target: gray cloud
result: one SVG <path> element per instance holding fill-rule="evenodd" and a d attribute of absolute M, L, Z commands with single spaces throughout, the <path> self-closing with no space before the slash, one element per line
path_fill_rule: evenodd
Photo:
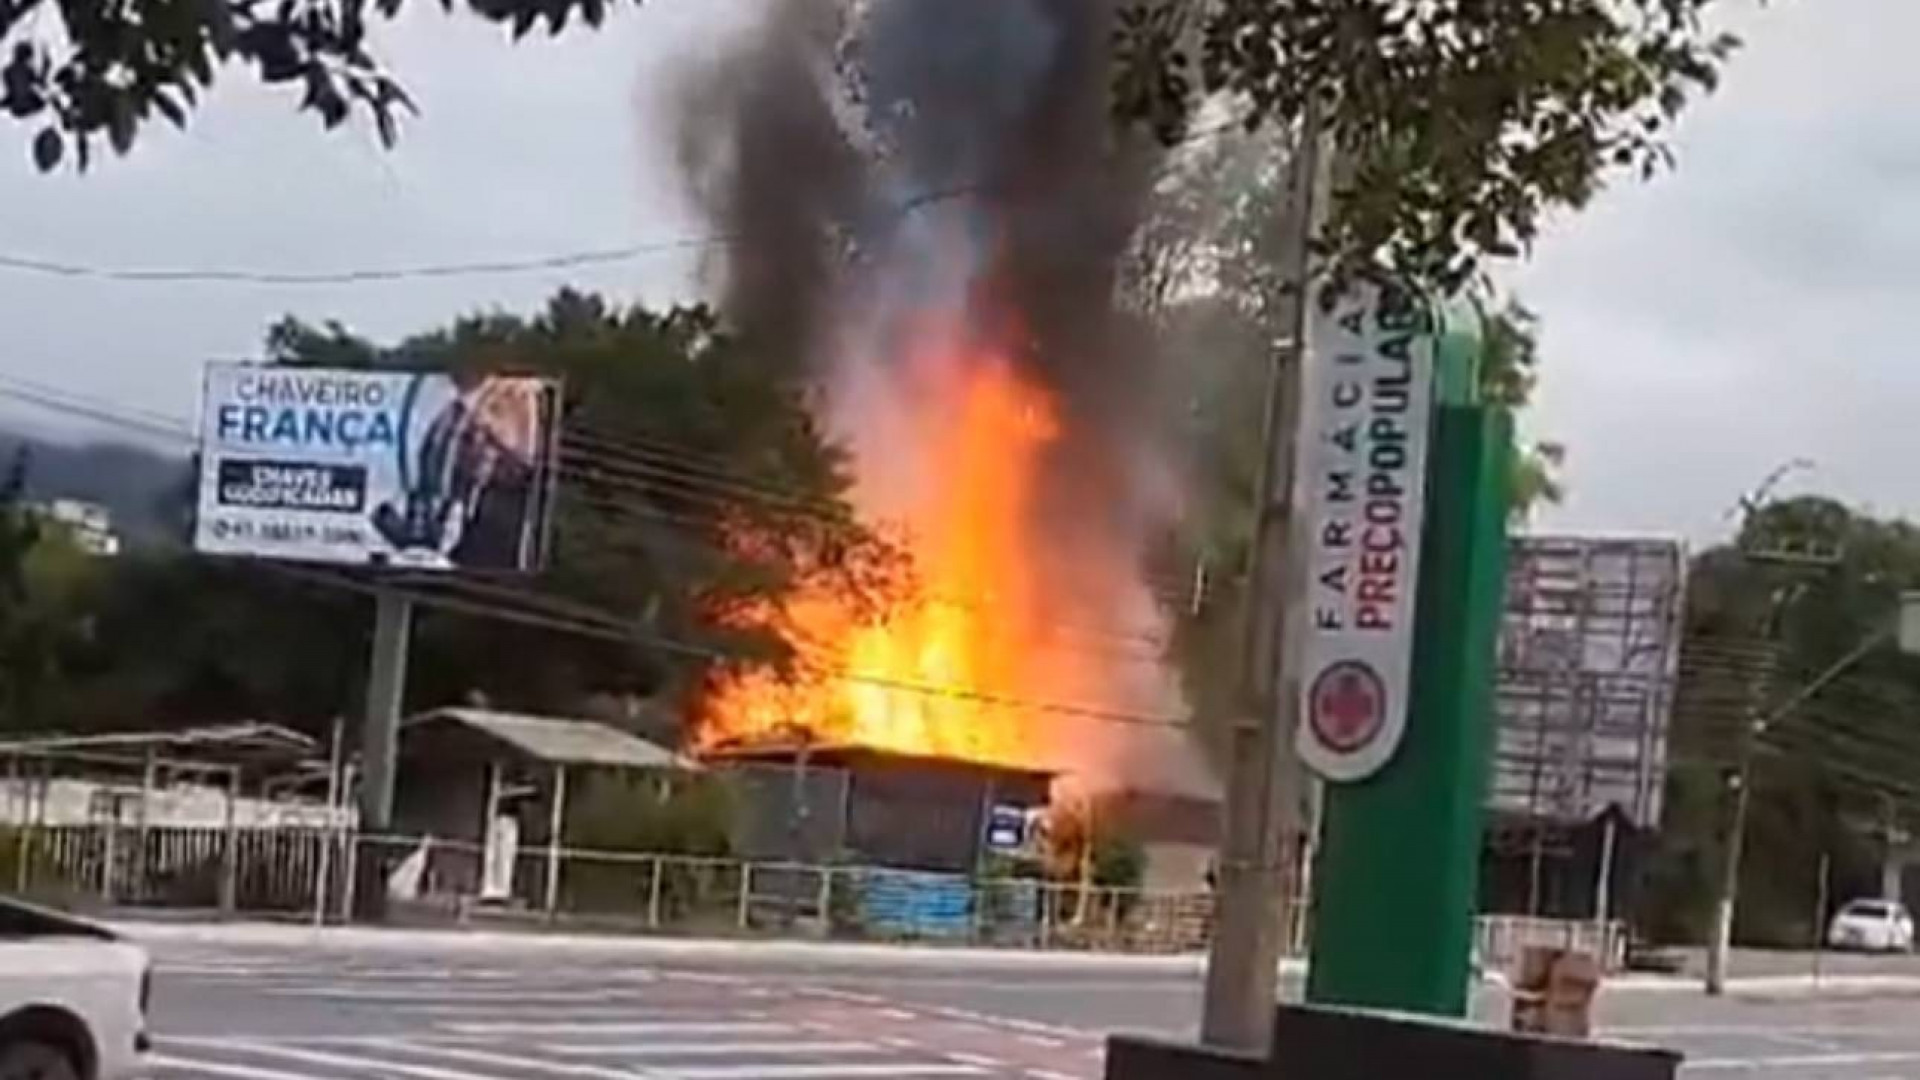
<path fill-rule="evenodd" d="M 1785 458 L 1806 455 L 1822 466 L 1805 483 L 1894 510 L 1920 510 L 1920 490 L 1905 463 L 1920 453 L 1920 377 L 1906 323 L 1920 287 L 1920 154 L 1920 72 L 1907 62 L 1901 43 L 1920 32 L 1920 7 L 1901 0 L 1824 0 L 1819 4 L 1728 5 L 1748 45 L 1731 66 L 1725 86 L 1682 123 L 1678 173 L 1609 191 L 1586 213 L 1562 222 L 1511 281 L 1543 317 L 1546 373 L 1533 430 L 1571 444 L 1569 504 L 1542 517 L 1544 527 L 1657 530 L 1706 539 L 1725 526 L 1721 515 L 1737 494 Z"/>

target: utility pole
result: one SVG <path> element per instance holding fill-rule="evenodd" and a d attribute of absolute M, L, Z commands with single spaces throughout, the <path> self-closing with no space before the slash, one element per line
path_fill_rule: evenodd
<path fill-rule="evenodd" d="M 1762 711 L 1773 667 L 1770 656 L 1763 671 L 1748 684 L 1748 703 L 1742 718 L 1736 769 L 1729 781 L 1734 798 L 1717 886 L 1708 949 L 1705 989 L 1710 996 L 1724 993 L 1729 964 L 1746 822 L 1750 808 L 1754 766 L 1759 739 L 1769 724 Z M 1751 562 L 1796 563 L 1802 560 L 1786 552 L 1748 550 L 1746 532 L 1755 515 L 1770 505 L 1772 494 L 1788 475 L 1814 467 L 1807 459 L 1795 458 L 1776 467 L 1751 494 L 1741 496 L 1732 511 L 1738 514 L 1742 557 Z M 1805 585 L 1799 583 L 1774 590 L 1761 629 L 1764 642 L 1773 642 L 1787 607 L 1797 598 Z"/>
<path fill-rule="evenodd" d="M 377 919 L 384 915 L 387 883 L 386 834 L 391 826 L 397 770 L 397 740 L 403 704 L 413 604 L 408 594 L 384 584 L 375 594 L 376 612 L 361 744 L 361 782 L 358 792 L 361 853 L 355 862 L 359 872 L 355 893 L 362 913 Z"/>
<path fill-rule="evenodd" d="M 1708 963 L 1706 990 L 1711 995 L 1724 994 L 1731 946 L 1731 933 L 1738 897 L 1739 876 L 1746 822 L 1751 801 L 1752 767 L 1760 737 L 1889 640 L 1898 639 L 1902 650 L 1910 654 L 1920 647 L 1920 641 L 1911 639 L 1908 628 L 1918 625 L 1913 613 L 1920 610 L 1920 595 L 1902 594 L 1900 614 L 1886 626 L 1872 632 L 1771 711 L 1749 722 L 1739 770 L 1735 779 L 1737 787 L 1726 857 L 1723 863 Z M 1784 605 L 1776 593 L 1776 609 Z"/>
<path fill-rule="evenodd" d="M 1299 390 L 1311 280 L 1311 240 L 1320 217 L 1323 158 L 1318 105 L 1308 101 L 1289 165 L 1288 193 L 1282 205 L 1283 259 L 1287 277 L 1283 323 L 1290 338 L 1274 343 L 1269 372 L 1253 544 L 1243 592 L 1243 639 L 1238 672 L 1239 698 L 1231 732 L 1231 756 L 1201 1028 L 1202 1040 L 1211 1046 L 1263 1053 L 1269 1042 L 1284 927 L 1288 871 L 1287 847 L 1297 829 L 1304 773 L 1293 746 L 1298 699 L 1286 632 L 1300 586 L 1298 521 L 1292 506 L 1295 434 L 1301 407 Z"/>

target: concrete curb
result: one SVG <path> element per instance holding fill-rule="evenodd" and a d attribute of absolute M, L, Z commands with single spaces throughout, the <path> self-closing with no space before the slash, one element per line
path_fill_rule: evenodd
<path fill-rule="evenodd" d="M 1802 998 L 1823 996 L 1844 997 L 1920 995 L 1920 975 L 1889 975 L 1854 974 L 1821 976 L 1817 981 L 1810 975 L 1788 975 L 1736 977 L 1728 981 L 1728 996 L 1741 999 Z M 1696 977 L 1629 975 L 1608 979 L 1603 987 L 1603 994 L 1704 995 L 1702 980 Z"/>
<path fill-rule="evenodd" d="M 586 952 L 667 960 L 783 962 L 852 967 L 938 966 L 944 964 L 988 969 L 1117 971 L 1199 976 L 1206 962 L 1202 954 L 1144 955 L 1027 951 L 954 946 L 713 938 L 638 937 L 561 932 L 486 931 L 454 928 L 320 927 L 267 923 L 185 923 L 121 919 L 108 922 L 112 928 L 138 943 L 270 948 L 349 949 L 369 951 L 492 954 L 519 952 Z"/>

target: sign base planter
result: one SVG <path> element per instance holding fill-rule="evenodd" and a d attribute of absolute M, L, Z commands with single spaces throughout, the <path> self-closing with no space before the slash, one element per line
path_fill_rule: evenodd
<path fill-rule="evenodd" d="M 1105 1080 L 1674 1080 L 1682 1060 L 1679 1054 L 1665 1050 L 1592 1042 L 1576 1042 L 1476 1028 L 1465 1024 L 1407 1016 L 1301 1006 L 1277 1008 L 1272 1040 L 1277 1053 L 1266 1059 L 1216 1049 L 1124 1036 L 1110 1038 Z"/>

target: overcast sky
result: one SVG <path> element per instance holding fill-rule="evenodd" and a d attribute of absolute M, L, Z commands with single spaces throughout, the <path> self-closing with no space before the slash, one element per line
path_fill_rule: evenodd
<path fill-rule="evenodd" d="M 1920 36 L 1920 3 L 1909 0 L 1722 0 L 1748 41 L 1720 92 L 1687 116 L 1675 174 L 1610 191 L 1583 214 L 1558 222 L 1529 263 L 1507 275 L 1543 320 L 1545 375 L 1531 429 L 1568 445 L 1570 498 L 1541 527 L 1714 536 L 1734 498 L 1786 458 L 1811 457 L 1819 468 L 1796 482 L 1897 512 L 1920 512 L 1920 366 L 1912 362 L 1905 316 L 1920 305 L 1920 79 L 1906 46 Z M 232 80 L 182 135 L 155 129 L 132 154 L 83 176 L 40 177 L 27 162 L 26 132 L 0 125 L 0 254 L 121 267 L 235 266 L 298 271 L 507 259 L 702 233 L 680 196 L 663 116 L 675 59 L 700 54 L 765 0 L 655 0 L 614 18 L 603 33 L 509 47 L 498 30 L 424 5 L 382 43 L 424 110 L 395 151 L 380 150 L 366 129 L 324 133 L 283 94 Z M 372 337 L 393 338 L 481 307 L 526 309 L 564 282 L 660 302 L 689 294 L 695 256 L 680 251 L 581 272 L 316 288 L 121 284 L 0 272 L 0 373 L 188 418 L 204 360 L 256 356 L 264 328 L 281 314 L 340 319 Z M 30 415 L 0 401 L 0 423 Z"/>

